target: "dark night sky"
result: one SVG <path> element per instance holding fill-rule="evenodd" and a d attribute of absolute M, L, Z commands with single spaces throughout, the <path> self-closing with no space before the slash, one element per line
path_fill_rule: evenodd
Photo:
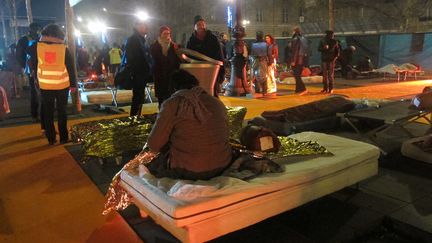
<path fill-rule="evenodd" d="M 44 23 L 46 20 L 50 20 L 57 23 L 61 23 L 64 22 L 64 0 L 32 0 L 32 5 L 33 15 L 35 20 L 42 20 Z M 22 16 L 26 16 L 25 4 L 20 4 L 19 9 L 18 15 Z M 53 19 L 50 18 L 55 18 Z"/>

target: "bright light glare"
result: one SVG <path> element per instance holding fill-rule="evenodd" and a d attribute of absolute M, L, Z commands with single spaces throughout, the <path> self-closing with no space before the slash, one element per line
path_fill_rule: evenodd
<path fill-rule="evenodd" d="M 77 19 L 78 22 L 82 22 L 83 20 L 81 16 L 78 16 Z"/>
<path fill-rule="evenodd" d="M 243 25 L 247 25 L 251 23 L 250 22 L 249 20 L 243 20 L 242 23 Z"/>
<path fill-rule="evenodd" d="M 149 17 L 149 16 L 146 12 L 140 11 L 135 14 L 135 15 L 139 20 L 144 21 L 150 18 Z"/>
<path fill-rule="evenodd" d="M 76 37 L 80 37 L 81 35 L 81 34 L 80 30 L 76 29 L 75 28 L 74 34 Z"/>
<path fill-rule="evenodd" d="M 105 12 L 107 12 L 107 9 L 105 8 L 101 9 Z"/>
<path fill-rule="evenodd" d="M 107 27 L 105 23 L 98 21 L 91 21 L 93 22 L 89 22 L 87 28 L 88 26 L 89 31 L 93 33 L 104 32 L 106 31 Z"/>

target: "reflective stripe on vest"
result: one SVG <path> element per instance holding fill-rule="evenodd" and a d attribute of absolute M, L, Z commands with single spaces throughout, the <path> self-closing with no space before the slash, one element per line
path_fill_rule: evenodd
<path fill-rule="evenodd" d="M 59 90 L 67 88 L 70 86 L 69 77 L 65 64 L 65 58 L 66 46 L 63 44 L 47 44 L 40 41 L 37 45 L 37 53 L 38 61 L 37 74 L 39 83 L 39 87 L 44 90 Z"/>

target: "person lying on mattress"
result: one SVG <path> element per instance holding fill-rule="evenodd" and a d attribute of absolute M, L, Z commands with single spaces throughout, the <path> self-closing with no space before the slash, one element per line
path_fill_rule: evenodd
<path fill-rule="evenodd" d="M 152 152 L 160 153 L 161 154 L 146 166 L 152 174 L 157 177 L 168 177 L 176 179 L 205 180 L 220 175 L 225 168 L 230 164 L 232 153 L 229 141 L 229 133 L 227 112 L 225 106 L 220 100 L 205 92 L 199 85 L 199 81 L 192 75 L 186 71 L 182 70 L 176 70 L 171 77 L 171 87 L 174 92 L 170 98 L 163 102 L 155 123 L 149 136 L 146 146 Z"/>

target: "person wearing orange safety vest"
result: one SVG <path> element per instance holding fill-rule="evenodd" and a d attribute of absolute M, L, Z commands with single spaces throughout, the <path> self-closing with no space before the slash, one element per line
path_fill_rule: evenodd
<path fill-rule="evenodd" d="M 45 125 L 45 134 L 50 145 L 56 144 L 56 133 L 54 125 L 54 108 L 56 108 L 58 116 L 58 128 L 60 139 L 60 144 L 68 143 L 67 118 L 66 110 L 69 91 L 75 92 L 75 76 L 73 68 L 73 62 L 72 57 L 64 42 L 65 35 L 59 26 L 52 24 L 45 27 L 42 31 L 40 40 L 35 45 L 30 47 L 30 66 L 33 76 L 36 77 L 41 96 L 43 113 L 43 121 Z"/>

